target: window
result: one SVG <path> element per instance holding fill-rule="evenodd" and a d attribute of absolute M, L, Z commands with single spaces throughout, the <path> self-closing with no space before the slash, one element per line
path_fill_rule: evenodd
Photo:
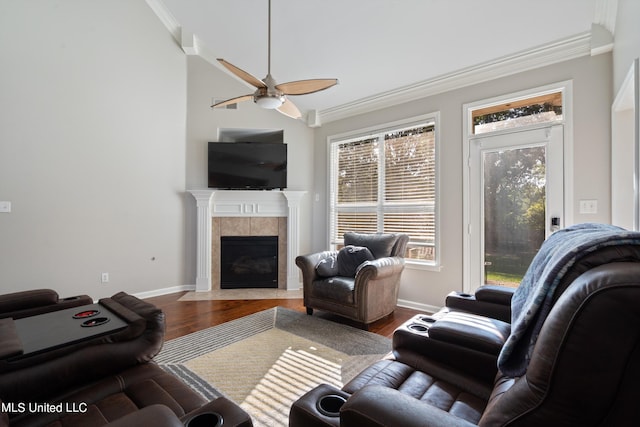
<path fill-rule="evenodd" d="M 345 138 L 330 139 L 330 187 L 330 233 L 332 246 L 336 248 L 342 245 L 343 234 L 348 231 L 369 232 L 407 233 L 410 239 L 405 257 L 418 263 L 435 264 L 437 259 L 436 195 L 436 123 L 434 115 L 421 121 L 390 127 Z"/>
<path fill-rule="evenodd" d="M 557 91 L 551 93 L 514 100 L 472 110 L 473 134 L 478 134 L 519 127 L 540 123 L 551 122 L 560 122 L 563 120 L 562 111 L 562 91 Z"/>

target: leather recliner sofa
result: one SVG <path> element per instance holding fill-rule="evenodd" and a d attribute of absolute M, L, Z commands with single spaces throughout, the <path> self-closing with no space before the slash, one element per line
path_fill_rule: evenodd
<path fill-rule="evenodd" d="M 523 336 L 520 321 L 533 313 L 529 309 L 521 310 L 518 292 L 489 289 L 487 295 L 462 295 L 462 305 L 457 295 L 452 295 L 452 307 L 445 307 L 438 313 L 415 316 L 394 332 L 391 355 L 367 368 L 340 389 L 324 384 L 304 395 L 293 404 L 290 414 L 290 427 L 347 426 L 443 426 L 527 426 L 618 427 L 638 425 L 640 418 L 640 389 L 636 386 L 640 381 L 640 233 L 621 233 L 620 239 L 611 246 L 597 245 L 559 268 L 538 265 L 534 270 L 548 273 L 555 290 L 544 295 L 548 310 L 539 320 L 539 328 L 524 341 L 516 341 Z M 491 317 L 491 313 L 503 313 L 505 302 L 510 302 L 512 317 L 502 320 Z M 514 342 L 525 342 L 524 346 L 509 346 Z"/>
<path fill-rule="evenodd" d="M 165 327 L 164 314 L 160 309 L 135 297 L 122 292 L 108 298 L 100 299 L 99 304 L 126 322 L 126 327 L 117 331 L 30 354 L 21 353 L 20 341 L 12 318 L 0 319 L 0 403 L 2 407 L 0 414 L 0 426 L 22 427 L 43 426 L 137 426 L 144 425 L 165 426 L 186 425 L 197 416 L 221 415 L 225 426 L 252 426 L 251 418 L 239 406 L 223 397 L 209 402 L 177 377 L 165 371 L 151 360 L 162 348 Z"/>

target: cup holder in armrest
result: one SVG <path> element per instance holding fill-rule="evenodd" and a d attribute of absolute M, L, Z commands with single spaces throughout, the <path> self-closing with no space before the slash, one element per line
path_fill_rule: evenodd
<path fill-rule="evenodd" d="M 429 329 L 438 319 L 432 315 L 426 314 L 421 314 L 415 316 L 411 319 L 405 324 L 406 328 L 413 332 L 422 333 L 427 333 Z"/>
<path fill-rule="evenodd" d="M 473 296 L 472 294 L 466 293 L 457 293 L 456 296 L 464 298 L 472 298 Z"/>
<path fill-rule="evenodd" d="M 219 427 L 223 425 L 223 418 L 220 414 L 213 412 L 203 412 L 205 413 L 200 413 L 187 420 L 185 423 L 185 427 Z"/>
<path fill-rule="evenodd" d="M 99 326 L 106 323 L 110 320 L 108 317 L 98 317 L 96 318 L 92 318 L 81 323 L 82 328 L 83 327 L 92 327 Z"/>
<path fill-rule="evenodd" d="M 435 322 L 436 320 L 436 319 L 430 316 L 420 316 L 419 320 L 428 324 L 431 324 Z"/>
<path fill-rule="evenodd" d="M 328 394 L 330 395 L 325 395 L 320 398 L 317 403 L 317 408 L 319 412 L 323 415 L 331 417 L 338 417 L 340 409 L 346 401 L 345 397 L 335 394 Z"/>
<path fill-rule="evenodd" d="M 93 317 L 99 314 L 100 312 L 101 311 L 91 309 L 93 310 L 85 310 L 77 313 L 72 316 L 75 319 L 81 319 L 86 318 Z"/>
<path fill-rule="evenodd" d="M 428 332 L 429 328 L 427 325 L 424 325 L 416 323 L 412 323 L 407 326 L 411 331 L 412 331 L 420 333 L 424 333 Z"/>

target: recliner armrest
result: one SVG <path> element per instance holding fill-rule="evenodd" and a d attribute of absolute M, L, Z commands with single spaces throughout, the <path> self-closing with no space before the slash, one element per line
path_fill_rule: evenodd
<path fill-rule="evenodd" d="M 437 313 L 434 322 L 423 322 L 421 318 L 430 316 L 418 315 L 401 326 L 394 332 L 392 341 L 393 353 L 398 361 L 415 366 L 420 363 L 420 359 L 427 359 L 450 367 L 483 383 L 492 383 L 497 371 L 497 357 L 510 331 L 510 325 L 495 319 L 482 317 L 467 313 L 457 312 Z"/>
<path fill-rule="evenodd" d="M 200 415 L 204 414 L 205 415 L 213 413 L 222 417 L 222 421 L 221 425 L 233 427 L 252 427 L 252 422 L 251 417 L 241 407 L 225 397 L 222 396 L 180 417 L 183 423 L 187 424 L 191 422 L 197 425 L 204 425 L 201 419 L 195 419 Z"/>
<path fill-rule="evenodd" d="M 419 400 L 392 388 L 374 385 L 364 387 L 352 395 L 342 407 L 340 411 L 340 426 L 345 427 L 376 426 L 380 427 L 394 425 L 406 427 L 475 427 L 475 425 L 428 404 L 422 404 Z"/>
<path fill-rule="evenodd" d="M 474 295 L 454 291 L 447 295 L 445 302 L 445 306 L 451 310 L 468 312 L 483 316 L 490 317 L 506 322 L 511 322 L 511 301 L 515 288 L 493 285 L 486 285 L 479 288 Z"/>
<path fill-rule="evenodd" d="M 512 298 L 516 288 L 494 285 L 484 285 L 477 289 L 475 293 L 475 296 L 478 301 L 482 301 L 510 306 Z"/>

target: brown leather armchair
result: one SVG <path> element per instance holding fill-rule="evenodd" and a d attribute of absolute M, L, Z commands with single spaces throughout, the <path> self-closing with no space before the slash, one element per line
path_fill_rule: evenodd
<path fill-rule="evenodd" d="M 311 315 L 315 309 L 331 312 L 367 325 L 392 313 L 396 306 L 401 274 L 404 268 L 404 256 L 409 238 L 406 234 L 360 233 L 349 232 L 344 235 L 344 247 L 339 251 L 328 251 L 307 255 L 298 256 L 295 260 L 303 275 L 303 298 L 307 313 Z"/>

